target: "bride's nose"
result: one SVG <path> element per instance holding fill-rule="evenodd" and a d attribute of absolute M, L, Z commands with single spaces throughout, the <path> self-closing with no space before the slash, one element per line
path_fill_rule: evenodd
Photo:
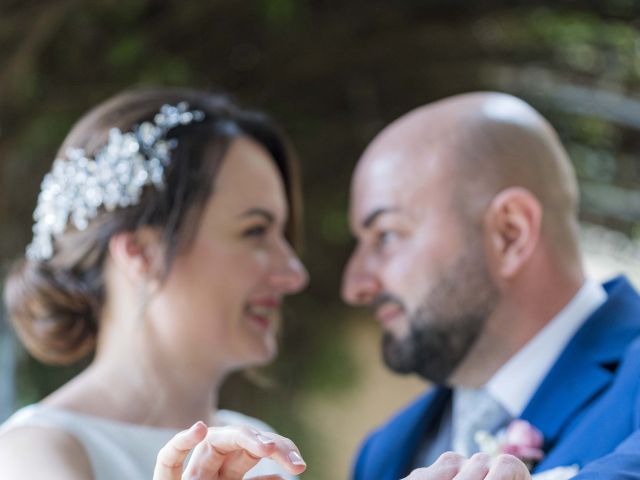
<path fill-rule="evenodd" d="M 309 276 L 307 270 L 289 245 L 285 243 L 278 254 L 272 265 L 271 271 L 269 273 L 269 283 L 283 294 L 292 294 L 300 291 L 308 284 Z"/>

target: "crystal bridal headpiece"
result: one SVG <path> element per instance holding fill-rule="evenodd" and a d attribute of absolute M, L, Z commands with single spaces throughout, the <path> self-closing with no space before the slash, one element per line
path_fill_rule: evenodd
<path fill-rule="evenodd" d="M 54 238 L 64 232 L 69 222 L 78 230 L 84 230 L 97 215 L 100 208 L 104 207 L 107 211 L 138 204 L 144 187 L 151 184 L 158 189 L 164 188 L 164 169 L 170 164 L 170 153 L 177 145 L 177 139 L 167 139 L 167 133 L 175 127 L 204 120 L 204 112 L 198 110 L 190 111 L 187 102 L 182 102 L 174 106 L 164 104 L 151 122 L 145 122 L 137 126 L 130 132 L 123 133 L 117 128 L 110 129 L 107 144 L 99 149 L 94 158 L 88 158 L 83 149 L 71 148 L 65 152 L 66 159 L 57 158 L 53 164 L 52 170 L 44 177 L 34 214 L 33 239 L 26 251 L 27 259 L 41 261 L 50 259 L 54 252 Z"/>

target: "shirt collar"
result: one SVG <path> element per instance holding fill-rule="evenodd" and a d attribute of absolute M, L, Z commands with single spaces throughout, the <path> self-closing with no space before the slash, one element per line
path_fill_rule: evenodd
<path fill-rule="evenodd" d="M 506 409 L 515 418 L 519 417 L 548 372 L 576 332 L 593 312 L 599 308 L 607 299 L 607 294 L 603 287 L 595 281 L 588 279 L 572 299 L 551 321 L 501 367 L 488 382 L 485 387 Z"/>

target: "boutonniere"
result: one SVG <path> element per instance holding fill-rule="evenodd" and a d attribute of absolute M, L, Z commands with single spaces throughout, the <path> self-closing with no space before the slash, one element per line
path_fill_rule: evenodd
<path fill-rule="evenodd" d="M 527 466 L 530 471 L 545 456 L 542 448 L 544 440 L 541 432 L 535 427 L 528 422 L 520 419 L 516 419 L 510 423 L 508 427 L 494 435 L 486 431 L 477 431 L 474 438 L 481 452 L 494 456 L 501 454 L 510 454 L 518 458 Z"/>

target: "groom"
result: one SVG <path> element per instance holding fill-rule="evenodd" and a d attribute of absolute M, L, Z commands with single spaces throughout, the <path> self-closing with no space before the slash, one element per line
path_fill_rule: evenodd
<path fill-rule="evenodd" d="M 344 274 L 343 297 L 351 304 L 372 307 L 383 330 L 383 355 L 388 367 L 400 373 L 417 373 L 435 386 L 367 438 L 358 454 L 353 473 L 354 480 L 396 480 L 414 469 L 432 464 L 445 451 L 453 450 L 467 457 L 477 452 L 477 431 L 497 433 L 515 419 L 524 419 L 541 432 L 543 440 L 534 473 L 572 464 L 584 469 L 578 478 L 618 478 L 617 473 L 630 469 L 629 478 L 640 477 L 640 440 L 632 436 L 640 424 L 640 343 L 632 344 L 640 334 L 640 297 L 623 277 L 601 285 L 585 277 L 577 239 L 578 184 L 566 153 L 552 127 L 525 102 L 501 93 L 474 93 L 452 97 L 412 111 L 387 127 L 376 137 L 360 159 L 353 177 L 350 222 L 358 242 Z M 466 463 L 462 457 L 448 454 L 443 460 L 460 466 L 434 472 L 433 468 L 415 472 L 412 478 L 449 479 Z M 476 455 L 464 470 L 486 470 L 487 456 Z M 495 466 L 509 472 L 509 461 Z M 617 453 L 606 457 L 629 438 Z"/>

